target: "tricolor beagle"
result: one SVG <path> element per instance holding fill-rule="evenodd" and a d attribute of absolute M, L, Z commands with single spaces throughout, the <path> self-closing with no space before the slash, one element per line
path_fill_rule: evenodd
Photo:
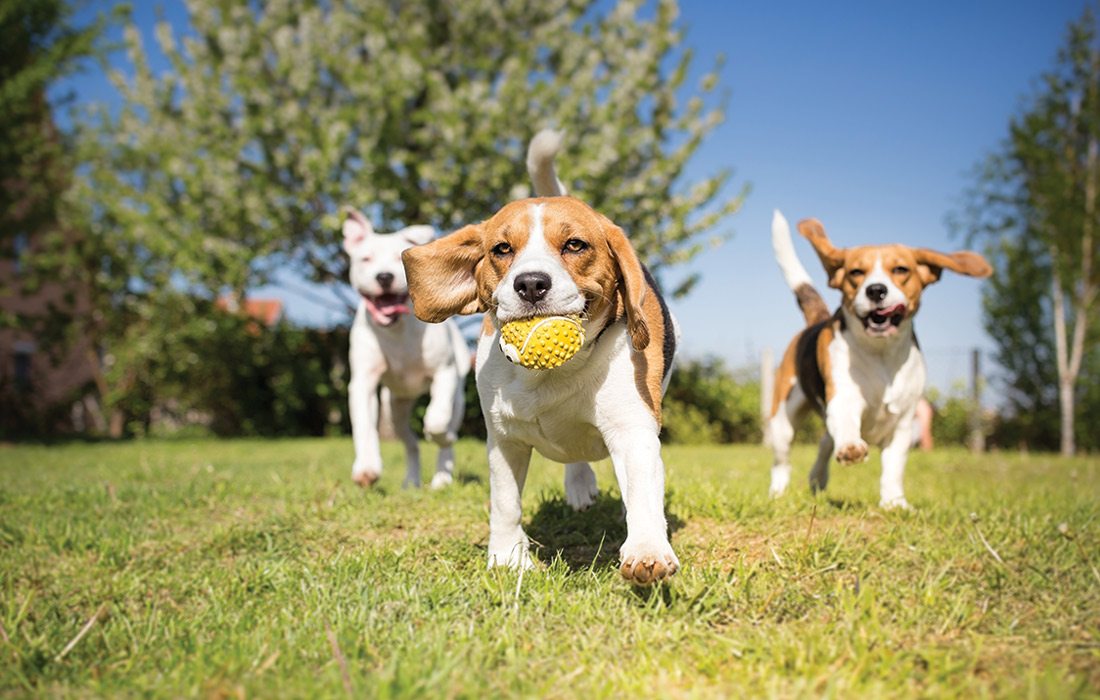
<path fill-rule="evenodd" d="M 509 203 L 485 222 L 465 227 L 433 243 L 408 249 L 403 256 L 416 316 L 437 323 L 457 314 L 485 313 L 476 359 L 477 386 L 487 425 L 491 499 L 488 564 L 531 568 L 527 537 L 521 527 L 521 497 L 532 449 L 565 464 L 567 499 L 576 510 L 591 505 L 598 490 L 589 461 L 611 458 L 625 505 L 628 536 L 620 550 L 622 576 L 643 585 L 674 575 L 680 564 L 669 543 L 664 507 L 664 469 L 660 451 L 661 400 L 676 348 L 677 330 L 664 302 L 621 228 L 579 200 L 567 196 L 553 171 L 554 139 L 541 133 L 533 142 L 527 163 L 538 194 L 556 194 Z M 537 316 L 581 314 L 586 340 L 579 353 L 558 369 L 540 371 L 509 363 L 498 344 L 500 326 L 509 321 Z"/>
<path fill-rule="evenodd" d="M 843 465 L 866 461 L 869 442 L 882 448 L 881 507 L 908 507 L 902 483 L 915 409 L 925 387 L 925 366 L 912 326 L 924 287 L 938 280 L 945 268 L 972 277 L 988 277 L 993 270 L 981 255 L 967 251 L 946 254 L 927 249 L 895 245 L 865 246 L 839 250 L 830 243 L 820 222 L 811 218 L 798 223 L 799 232 L 812 243 L 829 277 L 829 286 L 843 292 L 842 305 L 831 315 L 794 252 L 789 225 L 777 210 L 772 222 L 772 240 L 779 265 L 809 325 L 790 344 L 777 371 L 768 437 L 774 452 L 770 492 L 773 497 L 782 494 L 790 481 L 789 451 L 797 421 L 809 407 L 823 414 L 826 428 L 809 480 L 814 492 L 826 488 L 832 455 Z"/>

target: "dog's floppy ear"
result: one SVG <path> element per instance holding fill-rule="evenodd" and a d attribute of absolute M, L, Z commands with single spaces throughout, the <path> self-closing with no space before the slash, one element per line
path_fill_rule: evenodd
<path fill-rule="evenodd" d="M 918 264 L 918 273 L 923 284 L 927 285 L 939 280 L 942 274 L 943 269 L 949 269 L 960 274 L 984 279 L 992 274 L 992 268 L 983 256 L 971 251 L 960 251 L 948 254 L 924 248 L 912 249 Z"/>
<path fill-rule="evenodd" d="M 483 229 L 480 224 L 467 226 L 449 235 L 426 244 L 406 249 L 402 254 L 413 310 L 417 318 L 426 322 L 441 322 L 452 316 L 475 313 L 486 310 L 478 297 L 477 271 L 484 259 Z"/>
<path fill-rule="evenodd" d="M 350 254 L 357 247 L 370 236 L 374 234 L 373 226 L 365 216 L 355 208 L 345 207 L 345 213 L 346 217 L 342 227 L 343 235 L 343 246 L 346 252 Z"/>
<path fill-rule="evenodd" d="M 435 231 L 433 227 L 426 225 L 413 225 L 405 228 L 398 232 L 401 237 L 413 245 L 422 245 L 431 241 L 435 235 Z"/>
<path fill-rule="evenodd" d="M 830 287 L 839 288 L 843 280 L 844 258 L 844 251 L 835 247 L 828 238 L 821 222 L 812 218 L 799 222 L 798 227 L 800 234 L 808 240 L 814 248 L 828 275 Z"/>
<path fill-rule="evenodd" d="M 611 255 L 617 269 L 619 289 L 626 315 L 632 346 L 635 351 L 642 351 L 649 345 L 650 335 L 643 311 L 643 304 L 648 287 L 644 269 L 623 230 L 604 217 L 606 237 Z"/>

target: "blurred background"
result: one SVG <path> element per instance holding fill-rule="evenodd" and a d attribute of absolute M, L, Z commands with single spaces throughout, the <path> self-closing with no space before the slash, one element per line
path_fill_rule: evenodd
<path fill-rule="evenodd" d="M 0 9 L 0 437 L 6 439 L 346 434 L 347 335 L 355 305 L 340 244 L 340 207 L 356 205 L 383 231 L 424 223 L 446 233 L 527 194 L 525 144 L 541 128 L 554 126 L 567 134 L 557 166 L 567 188 L 621 224 L 659 279 L 683 327 L 685 343 L 666 406 L 665 439 L 684 442 L 758 441 L 761 436 L 761 380 L 803 321 L 771 255 L 769 221 L 777 207 L 792 220 L 817 216 L 838 245 L 897 242 L 941 249 L 974 248 L 986 252 L 998 273 L 984 282 L 947 275 L 924 295 L 917 330 L 928 365 L 938 442 L 1070 452 L 1100 448 L 1100 327 L 1097 245 L 1100 115 L 1100 48 L 1095 4 L 1082 1 L 883 3 L 716 3 L 697 1 L 482 0 L 172 1 L 134 3 L 5 0 Z M 809 246 L 797 241 L 799 254 L 831 304 L 835 302 Z M 471 378 L 465 435 L 484 435 Z"/>

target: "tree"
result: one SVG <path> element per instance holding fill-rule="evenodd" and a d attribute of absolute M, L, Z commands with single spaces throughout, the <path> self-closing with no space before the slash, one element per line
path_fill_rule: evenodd
<path fill-rule="evenodd" d="M 14 230 L 55 223 L 56 196 L 64 187 L 69 171 L 65 162 L 62 136 L 54 125 L 53 109 L 47 98 L 47 89 L 58 80 L 76 70 L 82 61 L 96 53 L 96 44 L 105 20 L 84 28 L 73 25 L 72 8 L 65 0 L 9 0 L 0 7 L 0 71 L 0 174 L 0 230 L 10 235 Z"/>
<path fill-rule="evenodd" d="M 692 91 L 685 86 L 692 54 L 680 47 L 676 0 L 659 0 L 653 5 L 621 0 L 606 11 L 593 0 L 472 0 L 468 2 L 352 0 L 326 2 L 190 0 L 190 26 L 181 31 L 163 23 L 155 31 L 168 68 L 154 70 L 136 27 L 125 31 L 131 70 L 112 76 L 123 100 L 119 110 L 95 109 L 83 141 L 86 171 L 71 201 L 88 203 L 86 224 L 97 246 L 80 256 L 100 266 L 98 298 L 115 343 L 127 343 L 134 319 L 151 318 L 181 290 L 207 300 L 226 293 L 239 297 L 287 267 L 320 282 L 344 282 L 346 266 L 336 235 L 342 205 L 363 205 L 381 229 L 426 222 L 445 231 L 488 216 L 527 187 L 523 152 L 537 129 L 554 124 L 569 135 L 558 165 L 571 190 L 627 229 L 644 259 L 657 269 L 692 258 L 707 243 L 700 238 L 740 206 L 741 194 L 724 195 L 730 172 L 687 183 L 682 170 L 707 134 L 723 119 L 713 71 Z M 112 376 L 121 381 L 134 373 L 116 364 Z M 116 361 L 133 355 L 119 346 Z"/>
<path fill-rule="evenodd" d="M 1019 115 L 1011 120 L 1008 139 L 987 162 L 969 199 L 967 227 L 971 236 L 989 236 L 997 241 L 992 252 L 1007 264 L 996 268 L 1000 279 L 985 290 L 986 327 L 1000 347 L 999 359 L 1013 379 L 1009 381 L 1037 402 L 1044 401 L 1043 372 L 1049 365 L 1045 343 L 1039 342 L 1037 319 L 1043 318 L 1053 336 L 1053 364 L 1055 368 L 1060 425 L 1060 450 L 1066 455 L 1076 452 L 1075 405 L 1089 348 L 1090 325 L 1098 313 L 1100 218 L 1097 200 L 1100 177 L 1100 49 L 1096 16 L 1088 8 L 1081 19 L 1071 24 L 1065 46 L 1059 52 L 1056 67 L 1044 75 L 1039 89 Z M 1024 287 L 1038 295 L 1019 305 Z M 1035 287 L 1045 281 L 1045 290 Z"/>
<path fill-rule="evenodd" d="M 104 48 L 100 41 L 104 27 L 115 18 L 105 13 L 89 24 L 77 25 L 72 4 L 61 0 L 7 0 L 0 5 L 0 155 L 0 354 L 0 394 L 5 405 L 0 414 L 0 434 L 20 435 L 52 427 L 57 416 L 67 412 L 74 392 L 80 394 L 81 372 L 72 368 L 86 365 L 85 351 L 91 350 L 74 319 L 84 310 L 80 284 L 57 274 L 59 257 L 80 235 L 66 221 L 61 203 L 75 166 L 70 136 L 55 125 L 54 112 L 67 101 L 66 96 L 48 95 L 58 80 L 80 69 L 89 58 L 99 55 Z M 19 371 L 9 380 L 10 351 L 20 345 L 31 345 L 36 355 L 67 368 L 47 388 L 20 386 Z"/>
<path fill-rule="evenodd" d="M 555 123 L 570 134 L 561 167 L 576 192 L 628 229 L 647 260 L 658 266 L 688 259 L 700 249 L 698 237 L 738 207 L 740 197 L 718 198 L 729 172 L 684 184 L 681 171 L 704 137 L 722 118 L 721 108 L 705 106 L 717 83 L 714 73 L 704 77 L 698 93 L 679 104 L 691 54 L 680 49 L 675 0 L 660 0 L 647 20 L 639 17 L 639 2 L 622 0 L 601 18 L 590 0 L 439 2 L 435 0 L 252 3 L 245 0 L 191 0 L 189 29 L 180 36 L 163 23 L 156 34 L 171 68 L 154 75 L 135 27 L 126 34 L 134 75 L 114 77 L 124 101 L 118 116 L 100 111 L 83 194 L 95 200 L 97 233 L 143 259 L 142 280 L 158 287 L 180 274 L 200 291 L 228 289 L 241 293 L 290 263 L 321 281 L 343 280 L 344 265 L 335 234 L 342 204 L 365 204 L 380 228 L 425 222 L 447 230 L 491 214 L 526 181 L 523 155 L 527 140 L 542 126 Z"/>

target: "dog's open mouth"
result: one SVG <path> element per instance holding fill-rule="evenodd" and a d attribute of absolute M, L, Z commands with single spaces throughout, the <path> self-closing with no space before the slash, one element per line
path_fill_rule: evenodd
<path fill-rule="evenodd" d="M 368 311 L 377 325 L 388 326 L 395 322 L 401 315 L 410 313 L 410 308 L 408 304 L 409 297 L 407 293 L 403 294 L 386 293 L 376 296 L 362 295 Z"/>
<path fill-rule="evenodd" d="M 874 310 L 862 319 L 863 324 L 868 334 L 874 336 L 887 336 L 897 332 L 898 327 L 907 314 L 907 308 L 905 304 L 898 304 L 889 308 Z"/>

